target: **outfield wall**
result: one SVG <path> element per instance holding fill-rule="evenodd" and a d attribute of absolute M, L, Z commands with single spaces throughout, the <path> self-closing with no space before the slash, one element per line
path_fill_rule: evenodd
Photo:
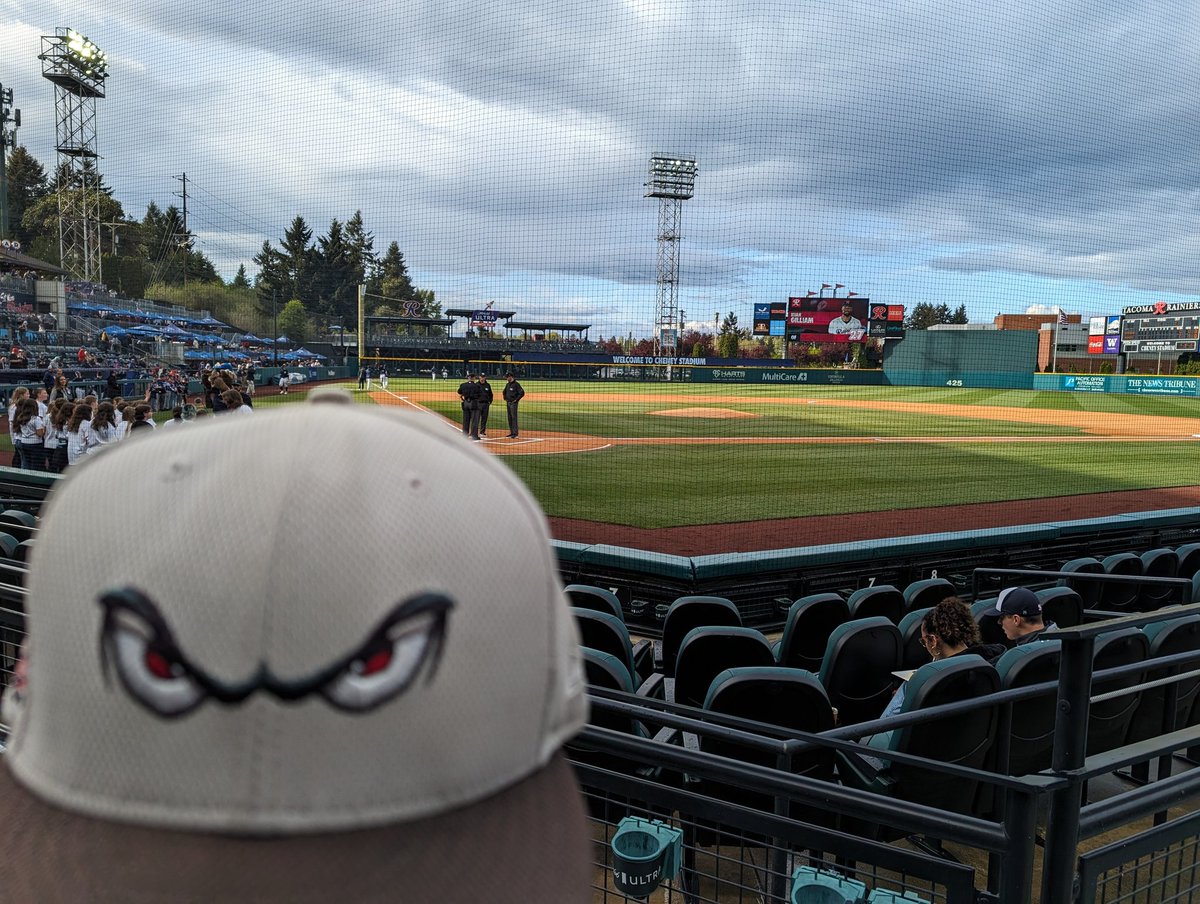
<path fill-rule="evenodd" d="M 909 330 L 903 340 L 888 342 L 885 347 L 883 370 L 891 385 L 979 388 L 1032 389 L 1037 362 L 1038 333 L 1031 331 L 941 331 Z"/>
<path fill-rule="evenodd" d="M 1034 374 L 1032 388 L 1039 390 L 1097 393 L 1116 393 L 1186 397 L 1200 397 L 1200 378 L 1192 377 L 1128 375 L 1047 374 Z"/>

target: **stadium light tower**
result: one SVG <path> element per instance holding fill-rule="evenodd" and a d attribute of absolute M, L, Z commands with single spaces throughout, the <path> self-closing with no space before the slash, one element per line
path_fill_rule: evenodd
<path fill-rule="evenodd" d="M 693 197 L 697 165 L 693 157 L 655 155 L 650 159 L 649 174 L 645 196 L 659 199 L 656 272 L 656 307 L 654 344 L 655 354 L 677 356 L 679 336 L 677 329 L 679 320 L 678 297 L 679 269 L 679 251 L 682 202 Z"/>
<path fill-rule="evenodd" d="M 88 281 L 101 282 L 100 203 L 100 180 L 96 134 L 96 100 L 105 96 L 104 87 L 108 72 L 106 55 L 91 41 L 72 29 L 58 27 L 53 35 L 41 37 L 42 75 L 55 85 L 55 92 L 60 253 L 62 266 L 75 277 Z"/>

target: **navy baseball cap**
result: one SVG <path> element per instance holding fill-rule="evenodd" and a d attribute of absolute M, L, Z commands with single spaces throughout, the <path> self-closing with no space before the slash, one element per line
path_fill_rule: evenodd
<path fill-rule="evenodd" d="M 998 616 L 1011 615 L 1018 615 L 1026 617 L 1041 616 L 1043 607 L 1041 602 L 1035 593 L 1027 588 L 1021 587 L 1012 587 L 1002 591 L 998 597 L 995 608 L 991 613 Z"/>

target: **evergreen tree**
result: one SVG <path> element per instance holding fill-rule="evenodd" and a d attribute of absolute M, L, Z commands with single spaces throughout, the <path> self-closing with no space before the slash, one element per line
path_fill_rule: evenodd
<path fill-rule="evenodd" d="M 247 276 L 244 264 L 240 264 L 236 274 L 230 286 L 238 289 L 250 289 L 251 285 Z"/>
<path fill-rule="evenodd" d="M 312 245 L 312 232 L 302 216 L 297 215 L 285 232 L 280 252 L 285 279 L 292 289 L 286 296 L 299 300 L 311 311 L 315 300 L 314 286 L 316 251 Z"/>
<path fill-rule="evenodd" d="M 26 211 L 35 203 L 49 194 L 50 189 L 45 169 L 22 145 L 12 150 L 7 160 L 8 204 L 10 235 L 5 237 L 18 239 L 24 247 L 30 245 L 36 234 L 26 228 L 23 222 Z"/>
<path fill-rule="evenodd" d="M 397 243 L 392 241 L 379 264 L 377 281 L 374 282 L 374 288 L 368 286 L 368 291 L 377 296 L 398 301 L 415 300 L 416 291 L 409 277 L 406 263 Z"/>
<path fill-rule="evenodd" d="M 327 234 L 319 238 L 314 259 L 314 290 L 317 297 L 316 310 L 343 325 L 351 325 L 357 319 L 357 287 L 364 278 L 356 259 L 357 255 L 340 222 L 334 218 Z"/>

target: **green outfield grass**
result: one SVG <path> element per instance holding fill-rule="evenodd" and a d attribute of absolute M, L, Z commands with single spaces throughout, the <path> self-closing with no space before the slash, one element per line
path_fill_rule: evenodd
<path fill-rule="evenodd" d="M 652 528 L 1039 498 L 1095 492 L 1190 485 L 1200 482 L 1200 441 L 872 443 L 773 445 L 738 444 L 739 437 L 994 437 L 1079 436 L 1080 428 L 968 417 L 954 413 L 964 405 L 1095 413 L 1098 418 L 1125 414 L 1193 418 L 1200 434 L 1200 400 L 1102 394 L 903 387 L 823 387 L 559 382 L 528 380 L 521 412 L 525 429 L 606 437 L 711 437 L 729 441 L 707 445 L 617 446 L 597 452 L 501 457 L 530 487 L 550 515 Z M 899 412 L 821 405 L 831 399 L 921 403 L 922 412 Z M 664 417 L 654 411 L 695 407 L 731 409 L 753 414 L 748 418 Z M 458 381 L 392 380 L 391 392 L 454 391 Z M 461 416 L 457 401 L 422 403 L 455 421 Z M 493 428 L 504 426 L 504 408 L 499 400 L 492 408 Z M 555 393 L 578 393 L 583 399 L 567 403 L 545 398 Z M 671 400 L 627 400 L 630 395 L 673 395 Z"/>

